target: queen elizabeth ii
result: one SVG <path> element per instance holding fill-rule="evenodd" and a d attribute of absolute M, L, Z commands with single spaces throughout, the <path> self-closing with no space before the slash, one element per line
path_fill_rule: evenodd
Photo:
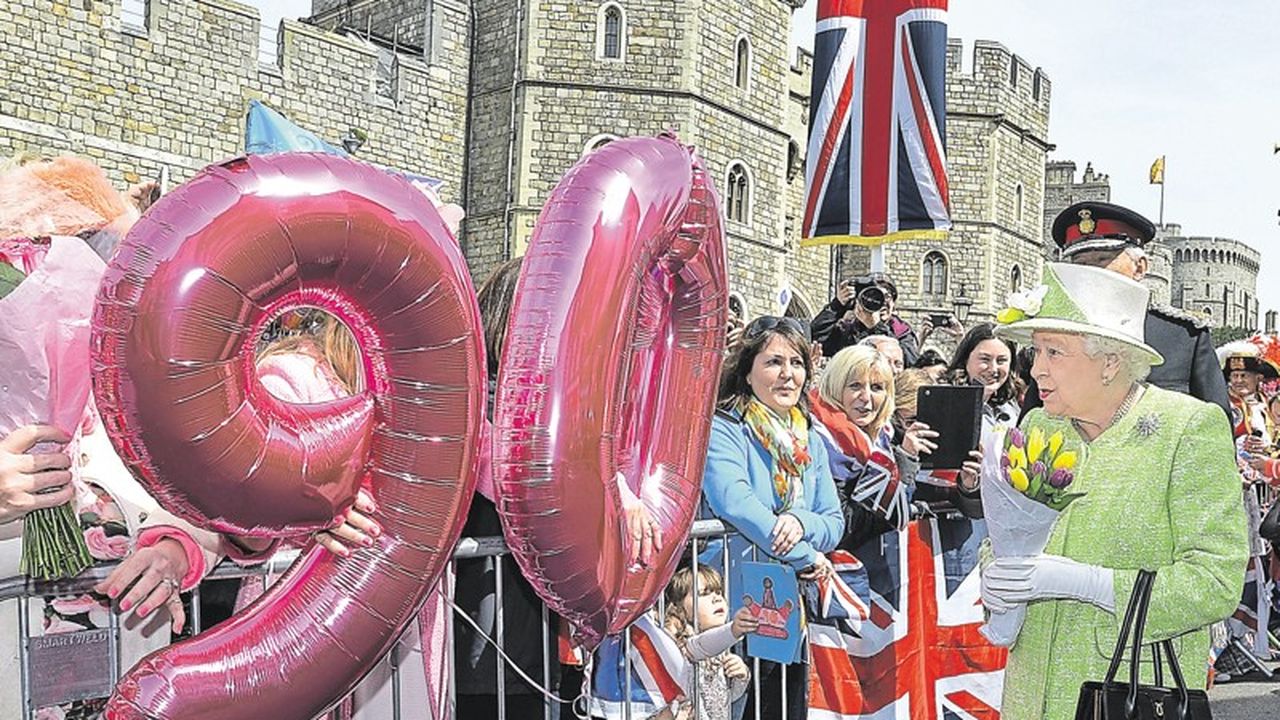
<path fill-rule="evenodd" d="M 1150 294 L 1141 284 L 1107 271 L 1086 266 L 1054 264 L 1046 266 L 1043 292 L 1031 303 L 1002 312 L 996 334 L 1034 348 L 1033 374 L 1044 406 L 1029 413 L 1020 424 L 1025 434 L 1038 427 L 1048 436 L 1060 432 L 1080 448 L 1072 491 L 1084 494 L 1059 514 L 1043 553 L 1033 556 L 996 559 L 982 571 L 983 602 L 996 613 L 1027 605 L 1026 621 L 1011 651 L 1005 682 L 1002 716 L 1005 720 L 1070 720 L 1083 682 L 1104 678 L 1123 614 L 1140 568 L 1157 571 L 1144 637 L 1152 642 L 1170 638 L 1189 678 L 1198 678 L 1209 647 L 1208 626 L 1232 614 L 1242 589 L 1248 551 L 1245 521 L 1229 423 L 1220 407 L 1146 384 L 1144 378 L 1163 358 L 1143 341 L 1143 317 Z"/>

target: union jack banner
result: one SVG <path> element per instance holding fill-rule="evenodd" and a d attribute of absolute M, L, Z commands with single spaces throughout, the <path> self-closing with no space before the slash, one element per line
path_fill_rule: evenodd
<path fill-rule="evenodd" d="M 977 631 L 983 622 L 976 551 L 984 535 L 981 521 L 953 520 L 912 521 L 906 529 L 869 540 L 855 553 L 857 560 L 833 552 L 833 565 L 846 586 L 862 600 L 853 606 L 866 610 L 860 622 L 810 623 L 809 630 L 811 657 L 809 719 L 814 720 L 998 720 L 1007 651 L 990 645 Z"/>
<path fill-rule="evenodd" d="M 629 649 L 620 634 L 607 636 L 596 651 L 590 705 L 594 716 L 617 718 L 625 717 L 646 718 L 658 713 L 682 697 L 688 697 L 693 668 L 673 638 L 648 614 L 642 616 L 626 630 L 629 641 Z"/>
<path fill-rule="evenodd" d="M 801 245 L 832 244 L 876 245 L 902 239 L 943 239 L 951 226 L 945 156 L 946 0 L 820 0 L 817 12 L 810 129 L 806 168 L 807 193 Z"/>

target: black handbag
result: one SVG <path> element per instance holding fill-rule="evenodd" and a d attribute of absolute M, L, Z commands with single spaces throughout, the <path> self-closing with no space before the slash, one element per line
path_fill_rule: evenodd
<path fill-rule="evenodd" d="M 1101 682 L 1088 681 L 1081 686 L 1074 720 L 1211 720 L 1211 713 L 1207 694 L 1202 690 L 1188 690 L 1170 640 L 1161 641 L 1153 652 L 1155 663 L 1155 686 L 1139 685 L 1139 674 L 1142 639 L 1155 573 L 1144 570 L 1139 572 L 1105 680 Z M 1133 636 L 1129 683 L 1117 682 L 1116 677 L 1125 653 L 1125 645 L 1132 630 Z M 1161 649 L 1167 658 L 1174 683 L 1174 688 L 1164 688 Z"/>
<path fill-rule="evenodd" d="M 1272 503 L 1270 508 L 1263 518 L 1260 525 L 1259 533 L 1262 538 L 1274 544 L 1280 544 L 1280 498 L 1276 498 Z"/>

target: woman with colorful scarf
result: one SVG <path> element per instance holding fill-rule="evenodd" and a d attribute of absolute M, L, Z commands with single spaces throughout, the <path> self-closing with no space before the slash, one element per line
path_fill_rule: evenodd
<path fill-rule="evenodd" d="M 838 488 L 845 520 L 845 532 L 839 547 L 856 555 L 864 543 L 886 532 L 905 528 L 909 517 L 910 484 L 918 467 L 918 454 L 932 452 L 937 433 L 920 423 L 913 422 L 906 428 L 900 445 L 894 445 L 894 430 L 890 421 L 894 414 L 894 374 L 889 358 L 874 348 L 862 345 L 845 348 L 832 358 L 818 388 L 811 395 L 812 410 L 818 431 L 825 442 L 832 474 Z"/>
<path fill-rule="evenodd" d="M 720 405 L 713 422 L 704 479 L 704 509 L 738 531 L 727 540 L 713 542 L 703 559 L 716 568 L 727 562 L 729 592 L 742 586 L 739 562 L 772 560 L 792 566 L 802 580 L 816 580 L 831 574 L 831 565 L 823 553 L 833 550 L 843 535 L 844 523 L 825 448 L 806 411 L 805 392 L 811 369 L 808 331 L 795 319 L 768 316 L 756 319 L 743 330 L 741 344 L 727 360 L 719 392 Z M 804 662 L 785 665 L 761 660 L 759 667 L 760 718 L 784 717 L 798 718 L 807 716 L 807 669 Z M 749 718 L 757 703 L 749 693 L 747 704 Z"/>

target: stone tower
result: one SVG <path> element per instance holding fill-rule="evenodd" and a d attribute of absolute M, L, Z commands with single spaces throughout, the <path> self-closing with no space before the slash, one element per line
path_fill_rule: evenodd
<path fill-rule="evenodd" d="M 974 45 L 972 67 L 963 68 L 961 41 L 952 39 L 947 47 L 947 155 L 953 228 L 947 241 L 911 241 L 889 244 L 885 251 L 886 271 L 899 286 L 899 314 L 914 324 L 930 312 L 952 312 L 959 296 L 973 301 L 972 321 L 991 318 L 1003 306 L 1008 293 L 1039 282 L 1044 258 L 1042 242 L 1046 155 L 1052 146 L 1047 139 L 1051 86 L 1046 74 L 998 43 L 979 40 Z M 839 277 L 865 272 L 869 265 L 869 250 L 844 246 L 839 253 Z"/>
<path fill-rule="evenodd" d="M 1183 235 L 1180 225 L 1166 223 L 1162 240 L 1173 256 L 1173 270 L 1170 284 L 1172 303 L 1188 311 L 1198 313 L 1209 319 L 1215 326 L 1259 329 L 1259 304 L 1257 296 L 1257 280 L 1260 267 L 1260 255 L 1258 251 L 1236 240 L 1214 237 L 1191 237 Z"/>
<path fill-rule="evenodd" d="M 1046 259 L 1053 260 L 1057 258 L 1057 249 L 1051 234 L 1053 221 L 1062 210 L 1078 202 L 1091 201 L 1110 202 L 1111 190 L 1108 175 L 1096 173 L 1091 163 L 1087 163 L 1080 181 L 1076 180 L 1076 162 L 1068 160 L 1047 162 L 1045 169 L 1045 192 L 1043 233 Z"/>
<path fill-rule="evenodd" d="M 805 97 L 794 97 L 788 28 L 795 2 L 775 0 L 670 0 L 589 2 L 477 0 L 472 4 L 475 14 L 475 61 L 472 70 L 466 253 L 478 279 L 500 261 L 524 252 L 540 209 L 563 174 L 586 153 L 615 138 L 673 130 L 700 153 L 726 207 L 731 289 L 747 316 L 783 312 L 811 317 L 825 300 L 829 279 L 827 250 L 798 250 L 793 188 L 804 180 L 795 170 L 806 138 L 794 119 L 803 113 Z M 778 307 L 783 288 L 790 288 L 791 308 Z"/>

